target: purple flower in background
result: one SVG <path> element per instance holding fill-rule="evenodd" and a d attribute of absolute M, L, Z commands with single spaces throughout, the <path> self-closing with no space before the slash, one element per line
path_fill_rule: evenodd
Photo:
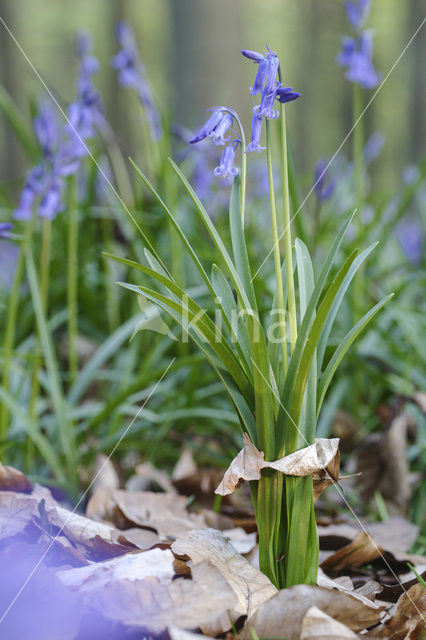
<path fill-rule="evenodd" d="M 56 111 L 52 103 L 48 101 L 44 101 L 39 105 L 38 112 L 33 121 L 33 126 L 36 137 L 45 158 L 52 156 L 59 142 L 60 132 L 59 124 Z"/>
<path fill-rule="evenodd" d="M 371 6 L 371 0 L 345 0 L 345 7 L 347 15 L 348 20 L 352 27 L 357 30 L 362 26 L 366 19 Z"/>
<path fill-rule="evenodd" d="M 347 69 L 345 76 L 349 81 L 359 83 L 363 88 L 370 89 L 376 87 L 379 81 L 379 77 L 374 67 L 372 60 L 372 31 L 365 31 L 357 38 L 344 37 L 342 41 L 342 48 L 336 60 L 339 65 Z"/>
<path fill-rule="evenodd" d="M 121 49 L 113 58 L 111 62 L 113 68 L 118 70 L 118 78 L 119 82 L 122 86 L 135 89 L 142 104 L 145 107 L 147 116 L 151 127 L 151 132 L 153 139 L 158 140 L 162 137 L 162 129 L 160 117 L 155 104 L 150 86 L 146 76 L 145 68 L 140 59 L 139 53 L 135 38 L 132 29 L 128 23 L 124 21 L 119 21 L 116 26 L 116 37 Z"/>
<path fill-rule="evenodd" d="M 328 179 L 329 160 L 325 158 L 321 158 L 317 163 L 314 170 L 313 187 L 319 204 L 322 204 L 330 198 L 334 191 L 336 184 L 336 178 L 332 177 Z"/>
<path fill-rule="evenodd" d="M 13 228 L 13 224 L 9 223 L 0 222 L 0 238 L 6 238 L 10 237 L 9 231 Z"/>
<path fill-rule="evenodd" d="M 226 146 L 222 154 L 221 160 L 219 166 L 215 168 L 214 173 L 215 176 L 223 178 L 230 177 L 230 176 L 235 177 L 238 173 L 238 169 L 233 166 L 236 150 L 241 141 L 238 138 Z"/>
<path fill-rule="evenodd" d="M 245 153 L 252 152 L 256 151 L 260 153 L 263 150 L 267 148 L 260 145 L 260 140 L 263 118 L 254 113 L 252 118 L 251 135 L 251 141 L 248 145 Z"/>
<path fill-rule="evenodd" d="M 97 61 L 90 53 L 92 47 L 92 43 L 89 34 L 79 32 L 76 38 L 76 53 L 80 63 L 77 85 L 78 93 L 77 99 L 70 104 L 68 111 L 69 124 L 68 125 L 71 141 L 75 146 L 74 154 L 77 156 L 83 156 L 87 154 L 87 150 L 82 142 L 95 136 L 96 129 L 102 129 L 105 125 L 105 120 L 102 102 L 99 92 L 94 88 L 92 80 L 92 75 L 98 71 L 99 65 Z"/>
<path fill-rule="evenodd" d="M 403 220 L 398 226 L 396 232 L 397 237 L 403 251 L 410 263 L 417 265 L 420 264 L 423 256 L 424 242 L 424 232 L 421 224 L 412 219 L 410 220 Z"/>
<path fill-rule="evenodd" d="M 367 141 L 364 147 L 364 156 L 366 164 L 368 165 L 375 161 L 379 156 L 383 148 L 385 141 L 385 137 L 382 133 L 378 132 L 374 132 Z"/>

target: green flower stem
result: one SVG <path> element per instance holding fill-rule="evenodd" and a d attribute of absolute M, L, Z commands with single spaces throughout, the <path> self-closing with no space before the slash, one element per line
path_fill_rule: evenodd
<path fill-rule="evenodd" d="M 22 281 L 24 274 L 26 253 L 31 241 L 35 224 L 35 213 L 31 220 L 26 223 L 24 234 L 22 240 L 17 263 L 16 268 L 14 281 L 9 300 L 3 349 L 3 359 L 2 386 L 6 391 L 10 391 L 10 367 L 15 339 L 17 314 L 19 305 L 19 299 Z M 8 433 L 9 411 L 4 403 L 0 403 L 0 443 L 6 439 Z"/>
<path fill-rule="evenodd" d="M 277 304 L 279 315 L 281 338 L 282 365 L 284 377 L 288 367 L 287 338 L 285 315 L 285 309 L 282 276 L 278 229 L 274 188 L 272 162 L 272 156 L 270 134 L 270 122 L 266 118 L 266 131 L 267 159 L 271 217 L 274 248 L 274 259 L 277 293 Z"/>
<path fill-rule="evenodd" d="M 68 345 L 69 367 L 69 384 L 72 385 L 76 378 L 78 370 L 77 341 L 78 323 L 78 254 L 78 220 L 77 201 L 75 192 L 76 186 L 75 181 L 72 177 L 69 182 L 68 221 L 68 257 L 67 261 L 68 273 L 67 305 L 68 309 Z"/>
<path fill-rule="evenodd" d="M 52 223 L 50 219 L 44 219 L 42 225 L 42 240 L 40 256 L 40 293 L 43 312 L 47 317 L 50 268 L 51 245 Z M 40 386 L 38 376 L 41 360 L 41 348 L 39 335 L 37 335 L 36 341 L 34 366 L 32 374 L 30 398 L 29 403 L 29 414 L 34 423 L 37 424 L 36 413 L 36 409 Z M 32 439 L 28 438 L 26 450 L 26 468 L 29 470 L 33 460 L 34 444 Z"/>
<path fill-rule="evenodd" d="M 118 287 L 114 286 L 114 266 L 110 260 L 104 260 L 104 279 L 105 293 L 107 304 L 107 312 L 109 332 L 112 333 L 116 330 L 120 323 L 120 304 L 118 291 Z M 105 215 L 101 222 L 102 226 L 103 244 L 107 252 L 114 253 L 113 232 L 113 221 Z"/>
<path fill-rule="evenodd" d="M 286 262 L 286 272 L 288 296 L 289 321 L 290 339 L 290 350 L 293 351 L 297 338 L 297 323 L 295 291 L 293 271 L 292 248 L 289 187 L 288 172 L 288 160 L 285 111 L 284 104 L 280 104 L 281 145 L 282 163 L 283 210 L 284 218 L 284 254 Z"/>
<path fill-rule="evenodd" d="M 362 217 L 365 195 L 365 185 L 364 148 L 364 124 L 361 116 L 363 107 L 362 88 L 356 83 L 353 84 L 354 118 L 354 122 L 357 122 L 354 131 L 353 151 L 355 196 L 356 202 L 357 214 L 355 218 L 357 225 L 357 235 L 360 236 L 363 231 Z M 363 303 L 364 287 L 364 270 L 361 266 L 354 281 L 353 294 L 354 292 L 353 307 L 356 318 L 364 307 Z"/>

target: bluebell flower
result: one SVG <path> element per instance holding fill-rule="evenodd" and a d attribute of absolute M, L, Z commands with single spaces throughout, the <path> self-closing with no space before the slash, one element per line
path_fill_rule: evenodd
<path fill-rule="evenodd" d="M 38 209 L 38 213 L 41 218 L 54 219 L 58 213 L 64 209 L 61 198 L 64 183 L 59 177 L 53 174 L 50 179 L 48 186 L 46 189 Z"/>
<path fill-rule="evenodd" d="M 255 111 L 252 118 L 251 135 L 251 141 L 248 145 L 245 153 L 257 151 L 258 153 L 267 148 L 260 145 L 260 141 L 262 125 L 263 118 L 260 115 L 259 117 Z"/>
<path fill-rule="evenodd" d="M 215 168 L 214 175 L 221 178 L 234 177 L 238 174 L 238 169 L 233 166 L 236 150 L 240 143 L 240 139 L 236 139 L 224 148 L 219 166 Z"/>
<path fill-rule="evenodd" d="M 352 27 L 357 30 L 362 26 L 366 19 L 371 6 L 371 0 L 345 0 L 345 7 L 348 19 Z"/>
<path fill-rule="evenodd" d="M 230 139 L 224 137 L 228 129 L 233 125 L 234 117 L 226 107 L 221 106 L 213 109 L 211 115 L 207 121 L 196 134 L 189 141 L 189 143 L 194 144 L 208 137 L 216 144 L 221 145 L 225 144 Z"/>
<path fill-rule="evenodd" d="M 292 87 L 284 87 L 280 84 L 277 88 L 277 98 L 280 103 L 286 103 L 294 100 L 300 97 L 301 95 L 299 92 L 293 91 Z"/>
<path fill-rule="evenodd" d="M 398 226 L 396 232 L 397 237 L 403 251 L 409 262 L 416 265 L 420 264 L 424 253 L 424 233 L 422 225 L 413 219 L 407 219 L 402 221 Z"/>
<path fill-rule="evenodd" d="M 342 42 L 342 48 L 336 60 L 339 65 L 347 68 L 345 77 L 352 82 L 356 82 L 364 88 L 370 89 L 376 87 L 379 81 L 379 77 L 374 67 L 372 60 L 372 35 L 371 31 L 364 31 L 357 39 L 353 38 L 345 37 Z"/>
<path fill-rule="evenodd" d="M 319 204 L 322 204 L 328 200 L 333 193 L 336 185 L 336 178 L 332 177 L 328 179 L 328 167 L 329 161 L 325 158 L 321 158 L 317 163 L 314 170 L 313 187 Z"/>
<path fill-rule="evenodd" d="M 48 101 L 44 101 L 39 104 L 38 112 L 33 121 L 33 128 L 38 142 L 45 158 L 52 156 L 58 144 L 60 135 L 59 122 L 58 123 L 57 113 L 52 103 Z"/>
<path fill-rule="evenodd" d="M 385 137 L 382 133 L 378 132 L 374 132 L 369 138 L 366 143 L 364 147 L 364 158 L 367 165 L 368 165 L 375 161 L 379 156 L 383 148 L 385 141 Z"/>
<path fill-rule="evenodd" d="M 118 77 L 119 83 L 123 86 L 135 89 L 137 91 L 139 99 L 145 108 L 150 125 L 152 138 L 158 141 L 162 136 L 162 129 L 160 117 L 156 107 L 150 86 L 146 76 L 145 68 L 140 59 L 139 52 L 133 32 L 129 24 L 124 21 L 119 21 L 116 26 L 116 37 L 121 49 L 112 59 L 111 63 L 113 67 L 118 70 Z"/>
<path fill-rule="evenodd" d="M 13 224 L 9 223 L 0 222 L 0 238 L 5 238 L 10 237 L 10 234 L 8 232 L 13 228 Z"/>

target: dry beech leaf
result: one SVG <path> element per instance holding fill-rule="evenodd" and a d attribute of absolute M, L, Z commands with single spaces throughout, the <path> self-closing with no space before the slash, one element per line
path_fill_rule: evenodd
<path fill-rule="evenodd" d="M 183 630 L 178 628 L 174 626 L 167 626 L 167 630 L 170 640 L 199 640 L 203 638 L 205 639 L 205 636 L 188 631 Z"/>
<path fill-rule="evenodd" d="M 365 603 L 356 598 L 351 594 L 317 586 L 303 585 L 298 585 L 279 591 L 273 598 L 262 604 L 248 620 L 240 636 L 241 640 L 252 640 L 251 629 L 254 629 L 259 637 L 283 637 L 289 640 L 299 640 L 303 619 L 307 611 L 313 606 L 317 607 L 338 621 L 344 624 L 354 631 L 360 631 L 379 622 L 383 614 L 384 607 L 372 602 Z"/>
<path fill-rule="evenodd" d="M 92 564 L 87 566 L 60 571 L 57 574 L 61 581 L 69 587 L 77 588 L 81 591 L 90 591 L 101 589 L 105 584 L 123 579 L 131 581 L 138 581 L 148 578 L 155 579 L 156 584 L 170 584 L 174 574 L 173 562 L 174 558 L 170 550 L 156 549 L 144 552 L 131 553 L 106 561 Z"/>
<path fill-rule="evenodd" d="M 350 544 L 343 547 L 327 558 L 321 563 L 321 567 L 325 570 L 339 571 L 348 567 L 360 567 L 370 562 L 380 556 L 383 552 L 379 547 L 366 532 L 363 531 L 358 533 Z"/>
<path fill-rule="evenodd" d="M 197 466 L 193 458 L 192 453 L 190 449 L 184 449 L 176 464 L 174 469 L 172 473 L 172 481 L 178 481 L 186 478 L 197 473 Z"/>
<path fill-rule="evenodd" d="M 192 530 L 183 537 L 175 541 L 172 545 L 173 552 L 180 556 L 186 555 L 190 557 L 192 570 L 201 562 L 207 559 L 222 575 L 237 597 L 237 601 L 230 614 L 233 621 L 244 615 L 250 615 L 264 602 L 278 592 L 268 578 L 249 563 L 244 557 L 237 553 L 232 545 L 221 532 L 213 529 Z M 229 629 L 229 620 L 226 620 L 224 629 L 215 629 L 215 633 Z M 213 629 L 209 629 L 209 633 L 213 633 Z"/>
<path fill-rule="evenodd" d="M 375 595 L 382 592 L 383 587 L 374 581 L 370 581 L 364 584 L 360 589 L 353 590 L 353 586 L 349 587 L 336 580 L 330 579 L 319 567 L 317 585 L 323 587 L 330 589 L 335 589 L 340 592 L 347 593 L 352 597 L 357 599 L 361 602 L 368 606 L 373 601 Z"/>
<path fill-rule="evenodd" d="M 110 458 L 108 458 L 104 453 L 99 453 L 96 455 L 93 472 L 94 478 L 92 484 L 93 493 L 94 493 L 101 488 L 105 488 L 113 490 L 119 488 L 120 482 L 117 472 Z"/>
<path fill-rule="evenodd" d="M 318 608 L 313 605 L 307 612 L 302 622 L 300 640 L 356 640 L 360 637 L 345 625 L 331 617 Z"/>
<path fill-rule="evenodd" d="M 256 544 L 257 536 L 256 532 L 247 533 L 242 527 L 237 527 L 229 529 L 222 530 L 222 534 L 229 540 L 236 551 L 241 554 L 244 555 L 251 552 L 255 548 Z"/>
<path fill-rule="evenodd" d="M 214 623 L 221 616 L 227 618 L 226 610 L 235 604 L 236 596 L 223 577 L 207 560 L 193 567 L 191 580 L 178 579 L 166 584 L 154 578 L 131 580 L 124 578 L 105 583 L 103 588 L 92 589 L 85 593 L 85 601 L 93 608 L 100 611 L 103 616 L 132 628 L 159 633 L 171 625 L 183 629 L 191 630 Z M 227 628 L 230 628 L 229 618 Z"/>
<path fill-rule="evenodd" d="M 26 493 L 30 493 L 32 489 L 32 484 L 24 474 L 15 468 L 8 466 L 3 466 L 0 462 L 0 491 L 13 491 Z"/>
<path fill-rule="evenodd" d="M 155 489 L 159 487 L 163 492 L 177 494 L 176 490 L 172 483 L 168 473 L 162 470 L 155 468 L 150 462 L 136 465 L 135 471 L 135 475 L 131 476 L 126 483 L 126 489 L 130 491 L 147 491 Z"/>
<path fill-rule="evenodd" d="M 396 605 L 394 615 L 388 620 L 377 628 L 366 635 L 367 639 L 410 640 L 420 640 L 425 637 L 426 627 L 426 589 L 419 583 L 412 587 L 400 597 Z"/>
<path fill-rule="evenodd" d="M 74 543 L 79 544 L 96 553 L 115 555 L 133 550 L 137 546 L 125 538 L 125 534 L 110 525 L 94 521 L 86 517 L 69 511 L 59 506 L 46 509 L 47 516 L 50 524 L 62 530 L 61 533 Z"/>
<path fill-rule="evenodd" d="M 318 474 L 327 470 L 329 466 L 336 467 L 335 459 L 338 454 L 338 445 L 339 441 L 337 438 L 331 439 L 320 438 L 316 439 L 314 444 L 299 450 L 271 463 L 264 460 L 264 453 L 259 451 L 244 433 L 244 447 L 234 459 L 225 474 L 222 481 L 215 492 L 220 495 L 227 495 L 235 491 L 241 479 L 249 481 L 260 479 L 262 468 L 272 468 L 286 475 L 303 476 Z M 333 469 L 329 468 L 332 474 Z"/>
<path fill-rule="evenodd" d="M 33 519 L 35 504 L 34 498 L 25 494 L 16 494 L 12 492 L 0 492 L 0 539 L 8 538 L 17 534 L 24 530 L 30 523 Z"/>
<path fill-rule="evenodd" d="M 159 536 L 165 538 L 175 538 L 196 527 L 201 527 L 205 526 L 204 518 L 200 515 L 188 512 L 186 508 L 187 497 L 166 493 L 145 492 L 139 491 L 131 492 L 119 490 L 112 493 L 111 498 L 122 513 L 128 520 L 136 525 L 156 530 Z"/>

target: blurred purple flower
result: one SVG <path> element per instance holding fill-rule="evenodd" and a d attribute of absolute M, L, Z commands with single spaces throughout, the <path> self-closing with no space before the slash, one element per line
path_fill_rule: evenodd
<path fill-rule="evenodd" d="M 347 69 L 345 76 L 349 81 L 359 83 L 363 88 L 370 89 L 376 87 L 379 81 L 379 77 L 374 67 L 372 60 L 372 31 L 364 31 L 357 39 L 348 37 L 343 38 L 342 43 L 342 48 L 336 59 L 337 63 L 341 66 Z"/>
<path fill-rule="evenodd" d="M 13 224 L 9 223 L 0 222 L 0 238 L 6 238 L 10 237 L 9 231 L 13 228 Z"/>
<path fill-rule="evenodd" d="M 222 154 L 220 165 L 214 169 L 214 175 L 221 178 L 234 177 L 238 174 L 238 169 L 232 165 L 234 164 L 235 154 L 237 148 L 240 143 L 240 139 L 236 139 L 227 146 L 225 148 Z"/>
<path fill-rule="evenodd" d="M 368 165 L 375 161 L 379 156 L 383 148 L 385 141 L 385 137 L 382 133 L 378 132 L 374 132 L 369 138 L 366 143 L 364 147 L 364 156 L 366 164 Z"/>
<path fill-rule="evenodd" d="M 348 20 L 352 27 L 357 30 L 362 26 L 366 19 L 371 6 L 371 0 L 345 0 L 345 7 L 347 15 Z"/>
<path fill-rule="evenodd" d="M 56 111 L 52 103 L 48 101 L 44 101 L 39 104 L 38 112 L 33 121 L 33 126 L 36 137 L 45 158 L 52 156 L 59 142 L 60 130 Z"/>
<path fill-rule="evenodd" d="M 424 231 L 421 224 L 415 220 L 411 219 L 409 220 L 403 220 L 398 226 L 396 232 L 397 237 L 403 251 L 410 263 L 417 265 L 420 264 L 423 256 L 424 242 Z"/>
<path fill-rule="evenodd" d="M 113 67 L 118 70 L 118 78 L 119 82 L 122 86 L 135 89 L 143 106 L 145 107 L 147 115 L 151 128 L 151 134 L 154 140 L 159 140 L 162 136 L 162 129 L 160 117 L 155 104 L 150 86 L 146 76 L 145 68 L 140 58 L 138 49 L 132 28 L 126 21 L 119 21 L 116 26 L 116 37 L 121 49 L 112 59 L 111 63 Z"/>
<path fill-rule="evenodd" d="M 329 160 L 325 158 L 321 158 L 317 163 L 314 170 L 313 187 L 319 204 L 322 204 L 330 198 L 334 191 L 337 182 L 335 177 L 329 178 L 328 174 L 329 172 Z"/>

